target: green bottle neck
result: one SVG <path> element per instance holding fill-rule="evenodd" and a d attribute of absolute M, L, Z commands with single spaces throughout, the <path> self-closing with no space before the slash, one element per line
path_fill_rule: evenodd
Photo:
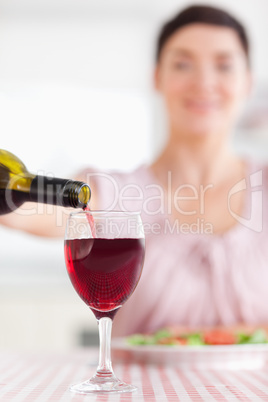
<path fill-rule="evenodd" d="M 57 205 L 65 207 L 84 208 L 88 203 L 90 199 L 91 192 L 89 186 L 83 182 L 51 177 L 41 176 L 37 175 L 32 181 L 30 189 L 30 201 L 35 202 L 48 204 Z"/>

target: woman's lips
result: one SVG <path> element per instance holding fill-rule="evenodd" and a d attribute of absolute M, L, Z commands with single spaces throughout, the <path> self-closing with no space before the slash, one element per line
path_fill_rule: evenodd
<path fill-rule="evenodd" d="M 189 111 L 202 112 L 200 113 L 211 112 L 217 110 L 219 107 L 219 102 L 214 100 L 187 100 L 186 102 L 185 100 L 185 105 L 186 109 L 191 110 Z"/>

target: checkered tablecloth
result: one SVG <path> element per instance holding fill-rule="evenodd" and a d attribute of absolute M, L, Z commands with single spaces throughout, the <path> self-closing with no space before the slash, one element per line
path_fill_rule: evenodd
<path fill-rule="evenodd" d="M 173 365 L 167 366 L 136 364 L 114 364 L 114 371 L 118 377 L 137 386 L 139 391 L 126 394 L 108 395 L 104 394 L 84 396 L 71 393 L 68 389 L 69 385 L 86 380 L 94 373 L 97 362 L 97 349 L 83 349 L 66 354 L 52 353 L 13 353 L 0 352 L 0 402 L 40 402 L 53 401 L 57 402 L 110 401 L 158 401 L 162 402 L 169 401 L 257 401 L 268 401 L 268 367 L 256 370 L 212 370 L 182 369 Z"/>

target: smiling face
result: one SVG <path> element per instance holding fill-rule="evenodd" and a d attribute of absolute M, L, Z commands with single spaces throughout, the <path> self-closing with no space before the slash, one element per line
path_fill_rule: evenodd
<path fill-rule="evenodd" d="M 166 105 L 171 131 L 183 136 L 216 134 L 229 132 L 238 117 L 242 105 L 249 92 L 251 79 L 246 56 L 237 34 L 233 29 L 214 25 L 194 23 L 181 28 L 168 39 L 161 52 L 155 73 L 155 87 L 163 96 Z"/>

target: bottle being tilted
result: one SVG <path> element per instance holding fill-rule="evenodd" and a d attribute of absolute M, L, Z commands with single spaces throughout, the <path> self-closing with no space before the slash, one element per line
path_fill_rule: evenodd
<path fill-rule="evenodd" d="M 0 150 L 0 215 L 10 213 L 27 201 L 57 205 L 65 207 L 81 208 L 85 208 L 90 200 L 91 192 L 90 187 L 83 182 L 44 176 L 36 175 L 29 173 L 21 160 L 11 153 L 5 150 Z"/>

